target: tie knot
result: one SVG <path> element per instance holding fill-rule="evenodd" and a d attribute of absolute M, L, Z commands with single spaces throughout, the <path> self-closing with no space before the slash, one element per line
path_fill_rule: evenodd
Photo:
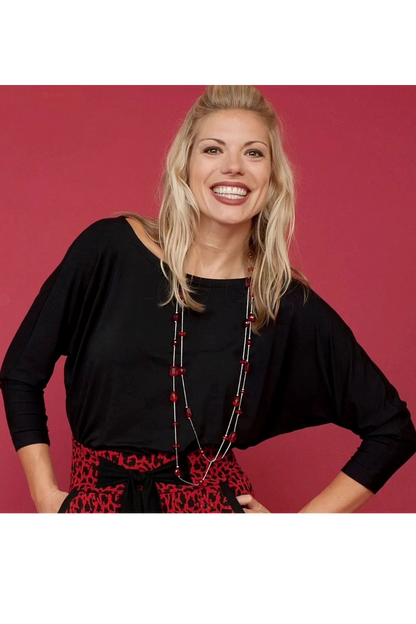
<path fill-rule="evenodd" d="M 143 472 L 134 470 L 131 475 L 130 478 L 134 481 L 136 485 L 141 485 L 145 486 L 147 485 L 151 485 L 154 481 L 153 477 L 148 473 L 150 472 Z"/>
<path fill-rule="evenodd" d="M 132 512 L 135 513 L 161 513 L 161 504 L 157 486 L 157 482 L 177 484 L 178 480 L 175 474 L 175 460 L 170 461 L 151 470 L 143 471 L 136 469 L 130 469 L 104 458 L 100 458 L 96 487 L 103 487 L 113 486 L 119 483 L 125 483 L 125 488 L 122 497 L 120 513 Z M 182 457 L 183 474 L 185 474 L 185 478 L 191 479 L 186 460 Z M 143 485 L 143 488 L 138 488 L 138 485 Z"/>

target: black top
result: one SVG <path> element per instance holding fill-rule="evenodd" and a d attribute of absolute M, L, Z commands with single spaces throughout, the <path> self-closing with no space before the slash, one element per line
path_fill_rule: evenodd
<path fill-rule="evenodd" d="M 73 241 L 59 265 L 45 281 L 10 344 L 0 370 L 0 381 L 8 424 L 15 449 L 38 442 L 50 444 L 43 392 L 61 355 L 67 356 L 64 369 L 67 415 L 74 438 L 87 447 L 141 453 L 160 451 L 172 452 L 173 430 L 172 378 L 169 373 L 173 355 L 174 305 L 157 306 L 167 296 L 167 281 L 160 268 L 160 260 L 142 243 L 124 216 L 99 219 L 90 225 Z M 277 320 L 251 336 L 250 363 L 234 447 L 244 449 L 279 434 L 332 422 L 354 432 L 362 439 L 361 445 L 341 470 L 375 493 L 416 451 L 416 432 L 406 403 L 361 346 L 339 314 L 312 289 L 304 305 L 304 286 L 295 278 L 282 298 Z M 201 444 L 220 444 L 231 416 L 241 368 L 247 293 L 244 278 L 212 279 L 190 276 L 198 291 L 196 299 L 208 306 L 205 314 L 184 309 L 184 359 L 187 399 Z M 182 385 L 176 377 L 178 397 L 176 405 L 180 453 L 197 448 L 193 430 L 185 415 Z"/>

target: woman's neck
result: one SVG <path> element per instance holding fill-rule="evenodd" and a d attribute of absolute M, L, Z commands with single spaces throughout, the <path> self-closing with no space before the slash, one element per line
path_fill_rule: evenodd
<path fill-rule="evenodd" d="M 224 248 L 218 246 L 207 242 L 202 242 L 200 239 L 192 245 L 188 251 L 185 261 L 185 272 L 191 275 L 214 279 L 231 279 L 240 278 L 248 276 L 248 261 L 245 253 L 240 246 L 234 249 L 230 247 Z"/>

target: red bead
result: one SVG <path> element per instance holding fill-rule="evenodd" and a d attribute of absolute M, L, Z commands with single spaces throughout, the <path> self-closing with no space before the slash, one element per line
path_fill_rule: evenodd
<path fill-rule="evenodd" d="M 179 449 L 181 445 L 179 444 L 174 444 L 173 443 L 172 448 L 177 449 Z"/>
<path fill-rule="evenodd" d="M 255 315 L 252 313 L 250 313 L 248 317 L 248 319 L 250 322 L 254 322 L 256 319 Z"/>
<path fill-rule="evenodd" d="M 186 336 L 186 332 L 185 331 L 181 331 L 177 333 L 179 334 L 177 335 L 182 336 Z"/>
<path fill-rule="evenodd" d="M 186 368 L 184 367 L 179 367 L 178 370 L 178 374 L 183 376 L 184 375 L 186 374 Z"/>
<path fill-rule="evenodd" d="M 228 436 L 223 436 L 223 440 L 229 441 L 228 440 Z"/>
<path fill-rule="evenodd" d="M 247 339 L 247 344 L 250 345 L 252 344 L 252 340 L 251 339 Z"/>
<path fill-rule="evenodd" d="M 179 477 L 179 475 L 180 477 L 182 473 L 180 468 L 178 467 L 176 468 L 175 469 L 174 474 Z"/>
<path fill-rule="evenodd" d="M 248 327 L 250 326 L 250 322 L 248 320 L 244 320 L 242 324 L 243 327 Z"/>
<path fill-rule="evenodd" d="M 235 431 L 233 431 L 229 436 L 229 441 L 232 443 L 234 443 L 237 438 L 237 435 Z"/>
<path fill-rule="evenodd" d="M 179 314 L 178 313 L 174 313 L 173 315 L 173 319 L 174 321 L 178 321 L 179 317 Z"/>
<path fill-rule="evenodd" d="M 251 277 L 247 277 L 245 280 L 245 285 L 248 289 L 251 285 Z"/>
<path fill-rule="evenodd" d="M 239 392 L 242 394 L 245 394 L 246 390 L 245 392 L 245 389 L 243 389 Z"/>
<path fill-rule="evenodd" d="M 250 368 L 250 365 L 248 361 L 244 366 L 244 370 L 245 372 L 249 372 Z"/>
<path fill-rule="evenodd" d="M 235 396 L 233 400 L 233 404 L 234 406 L 238 406 L 240 402 L 240 398 L 237 396 Z"/>
<path fill-rule="evenodd" d="M 177 346 L 178 344 L 178 343 L 177 339 L 174 339 L 172 343 L 173 346 Z"/>
<path fill-rule="evenodd" d="M 182 301 L 184 298 L 182 291 L 180 289 L 179 293 L 179 297 L 181 298 Z"/>
<path fill-rule="evenodd" d="M 244 364 L 247 363 L 247 360 L 241 359 L 240 362 L 240 364 Z"/>
<path fill-rule="evenodd" d="M 236 414 L 240 415 L 244 413 L 243 412 L 242 410 L 236 410 Z"/>
<path fill-rule="evenodd" d="M 173 422 L 173 427 L 177 427 L 179 423 L 176 421 Z"/>
<path fill-rule="evenodd" d="M 252 273 L 254 269 L 254 267 L 249 267 L 248 270 L 248 272 Z"/>
<path fill-rule="evenodd" d="M 172 393 L 171 391 L 170 398 L 171 402 L 176 402 L 178 400 L 178 396 L 177 392 L 173 391 Z"/>
<path fill-rule="evenodd" d="M 204 449 L 200 448 L 202 449 L 199 449 L 200 454 L 203 456 L 205 456 L 205 452 Z"/>
<path fill-rule="evenodd" d="M 192 417 L 192 413 L 190 408 L 186 407 L 185 410 L 185 414 L 188 419 L 191 419 Z"/>
<path fill-rule="evenodd" d="M 170 366 L 169 371 L 170 376 L 174 377 L 178 376 L 179 372 L 178 367 L 176 366 Z"/>

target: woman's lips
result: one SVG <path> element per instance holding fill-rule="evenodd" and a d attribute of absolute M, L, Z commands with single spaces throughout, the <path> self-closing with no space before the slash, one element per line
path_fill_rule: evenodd
<path fill-rule="evenodd" d="M 240 205 L 244 203 L 250 195 L 251 191 L 248 191 L 246 196 L 236 199 L 231 199 L 215 193 L 211 188 L 210 190 L 212 194 L 215 198 L 218 201 L 224 204 L 231 205 Z"/>

